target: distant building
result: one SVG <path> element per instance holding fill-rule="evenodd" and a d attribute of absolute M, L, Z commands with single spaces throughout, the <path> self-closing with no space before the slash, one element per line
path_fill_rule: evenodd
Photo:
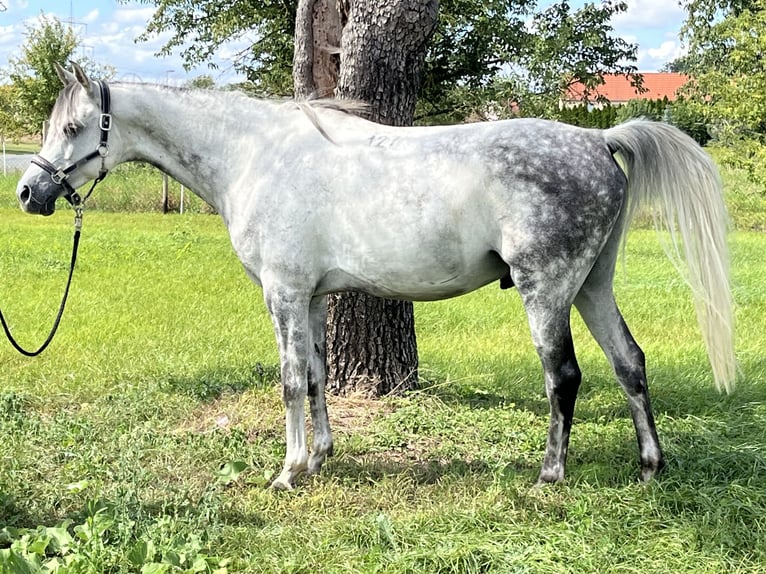
<path fill-rule="evenodd" d="M 621 105 L 633 99 L 648 99 L 653 100 L 666 98 L 670 101 L 674 101 L 677 97 L 677 91 L 688 81 L 688 76 L 681 73 L 643 72 L 643 91 L 639 92 L 631 83 L 631 79 L 621 75 L 603 75 L 604 83 L 591 92 L 588 97 L 588 105 L 597 107 L 601 105 L 595 101 L 600 95 L 612 105 Z M 571 85 L 561 103 L 562 107 L 572 107 L 583 104 L 585 97 L 583 85 L 579 82 Z"/>

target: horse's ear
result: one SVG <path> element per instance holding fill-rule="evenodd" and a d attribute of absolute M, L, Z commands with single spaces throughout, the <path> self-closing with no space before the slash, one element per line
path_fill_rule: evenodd
<path fill-rule="evenodd" d="M 76 80 L 89 92 L 91 87 L 91 83 L 85 72 L 83 70 L 77 63 L 71 62 Z"/>
<path fill-rule="evenodd" d="M 66 86 L 73 82 L 77 81 L 74 75 L 70 72 L 61 66 L 59 63 L 55 62 L 54 67 L 57 74 L 62 83 Z"/>

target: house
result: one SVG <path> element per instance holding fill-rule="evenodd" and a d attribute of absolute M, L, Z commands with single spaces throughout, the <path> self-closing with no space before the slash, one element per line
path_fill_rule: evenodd
<path fill-rule="evenodd" d="M 590 106 L 601 107 L 595 101 L 600 95 L 613 105 L 621 105 L 633 99 L 648 99 L 653 100 L 666 98 L 670 101 L 674 101 L 677 97 L 678 90 L 687 82 L 688 76 L 680 73 L 650 72 L 643 72 L 643 91 L 639 92 L 631 83 L 631 79 L 621 75 L 610 74 L 603 76 L 604 83 L 594 90 L 588 95 L 588 101 Z M 573 107 L 582 104 L 585 98 L 583 85 L 578 82 L 569 87 L 567 94 L 561 101 L 561 107 Z"/>

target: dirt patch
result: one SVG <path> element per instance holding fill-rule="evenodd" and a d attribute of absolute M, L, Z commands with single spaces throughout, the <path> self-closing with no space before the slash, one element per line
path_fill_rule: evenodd
<path fill-rule="evenodd" d="M 213 401 L 200 405 L 187 420 L 183 421 L 177 430 L 182 433 L 188 432 L 201 434 L 236 429 L 244 431 L 253 440 L 266 434 L 283 434 L 284 418 L 284 407 L 278 392 L 247 392 L 226 394 Z M 377 417 L 386 415 L 394 410 L 388 401 L 351 395 L 342 397 L 332 396 L 327 397 L 329 420 L 334 433 L 352 434 L 369 427 Z M 311 422 L 307 405 L 307 430 L 311 431 Z"/>

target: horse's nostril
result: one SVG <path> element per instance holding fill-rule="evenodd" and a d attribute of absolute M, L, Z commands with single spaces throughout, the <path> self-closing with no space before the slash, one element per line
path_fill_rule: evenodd
<path fill-rule="evenodd" d="M 23 204 L 27 204 L 29 202 L 31 195 L 31 189 L 27 185 L 23 186 L 19 194 L 19 198 L 20 200 Z"/>

